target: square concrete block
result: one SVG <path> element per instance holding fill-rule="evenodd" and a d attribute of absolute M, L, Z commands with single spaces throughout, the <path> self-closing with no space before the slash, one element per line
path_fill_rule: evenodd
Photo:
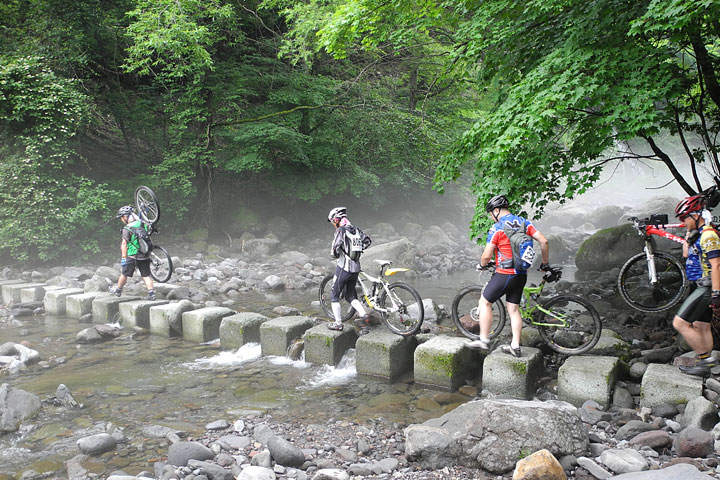
<path fill-rule="evenodd" d="M 260 343 L 260 326 L 270 318 L 255 312 L 241 312 L 222 319 L 219 330 L 221 346 L 224 349 L 235 349 L 239 348 L 247 343 Z"/>
<path fill-rule="evenodd" d="M 544 363 L 541 351 L 535 348 L 523 346 L 521 350 L 523 354 L 518 358 L 507 354 L 497 349 L 485 358 L 483 367 L 482 384 L 483 388 L 497 395 L 503 395 L 521 399 L 530 399 L 534 395 L 537 382 L 544 372 Z"/>
<path fill-rule="evenodd" d="M 219 338 L 219 329 L 222 319 L 236 313 L 235 311 L 225 307 L 207 307 L 182 313 L 182 319 L 183 339 L 187 341 L 200 342 L 206 342 Z"/>
<path fill-rule="evenodd" d="M 303 316 L 284 316 L 269 320 L 263 323 L 260 327 L 261 349 L 262 355 L 268 355 L 285 356 L 288 348 L 293 340 L 301 338 L 307 330 L 311 328 L 315 325 L 311 318 Z"/>
<path fill-rule="evenodd" d="M 42 286 L 34 287 L 24 288 L 20 290 L 20 298 L 22 303 L 43 301 L 45 296 L 46 292 L 50 291 L 63 289 L 65 287 L 57 286 L 49 286 Z"/>
<path fill-rule="evenodd" d="M 558 398 L 579 407 L 587 400 L 593 400 L 604 407 L 609 407 L 611 400 L 611 396 L 619 371 L 621 362 L 618 358 L 607 356 L 581 356 L 570 356 L 558 370 Z"/>
<path fill-rule="evenodd" d="M 23 289 L 39 287 L 44 287 L 46 284 L 34 282 L 36 283 L 13 283 L 2 285 L 2 295 L 3 303 L 6 304 L 12 303 L 17 304 L 22 302 L 21 297 L 21 290 Z"/>
<path fill-rule="evenodd" d="M 153 301 L 149 300 L 136 300 L 119 304 L 120 319 L 123 327 L 130 328 L 139 327 L 147 329 L 150 329 L 149 311 L 151 307 L 155 306 L 168 304 L 170 302 L 166 300 L 157 300 Z"/>
<path fill-rule="evenodd" d="M 110 294 L 106 292 L 90 292 L 74 295 L 68 295 L 66 298 L 66 316 L 78 319 L 84 315 L 92 312 L 92 302 L 97 298 L 110 296 Z"/>
<path fill-rule="evenodd" d="M 326 324 L 321 324 L 307 330 L 304 336 L 304 344 L 305 360 L 310 363 L 336 366 L 340 361 L 347 350 L 354 347 L 357 339 L 357 334 L 353 328 L 346 328 L 342 331 L 337 331 L 328 329 Z"/>
<path fill-rule="evenodd" d="M 141 297 L 133 296 L 127 296 L 117 297 L 112 295 L 108 296 L 98 297 L 92 301 L 92 310 L 93 320 L 97 323 L 115 323 L 116 314 L 119 318 L 119 304 L 131 301 L 139 300 Z"/>
<path fill-rule="evenodd" d="M 184 300 L 179 302 L 175 302 L 163 305 L 153 306 L 149 308 L 150 329 L 151 333 L 166 337 L 177 336 L 182 336 L 182 314 L 195 309 L 191 301 Z"/>
<path fill-rule="evenodd" d="M 414 352 L 414 375 L 415 383 L 424 386 L 434 387 L 452 391 L 464 384 L 466 380 L 479 378 L 482 374 L 483 356 L 479 351 L 465 347 L 466 338 L 438 335 L 419 345 Z"/>
<path fill-rule="evenodd" d="M 417 345 L 417 340 L 414 336 L 402 337 L 391 332 L 385 328 L 380 328 L 360 337 L 356 343 L 356 370 L 359 375 L 364 375 L 392 380 L 404 373 L 413 370 L 414 352 Z"/>
<path fill-rule="evenodd" d="M 64 289 L 54 290 L 46 292 L 44 299 L 44 307 L 47 313 L 51 315 L 64 316 L 66 313 L 66 299 L 68 295 L 75 295 L 84 293 L 83 288 L 62 288 Z"/>
<path fill-rule="evenodd" d="M 664 364 L 649 364 L 641 383 L 641 389 L 640 406 L 651 408 L 663 403 L 681 404 L 686 403 L 695 398 L 702 395 L 703 389 L 703 378 L 682 373 L 676 366 Z"/>

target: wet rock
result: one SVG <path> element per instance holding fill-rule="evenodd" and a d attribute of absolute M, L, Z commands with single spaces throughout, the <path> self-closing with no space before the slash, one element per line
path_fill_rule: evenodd
<path fill-rule="evenodd" d="M 88 313 L 81 316 L 78 321 L 80 323 L 91 323 L 93 322 L 93 318 L 92 313 Z"/>
<path fill-rule="evenodd" d="M 120 327 L 102 324 L 94 327 L 102 339 L 103 340 L 107 340 L 117 338 L 121 333 Z"/>
<path fill-rule="evenodd" d="M 89 457 L 83 454 L 79 454 L 65 462 L 68 480 L 88 480 L 88 470 L 83 467 L 83 466 L 87 461 Z"/>
<path fill-rule="evenodd" d="M 82 453 L 88 455 L 95 455 L 115 449 L 117 445 L 115 438 L 109 434 L 104 433 L 94 435 L 82 438 L 77 441 L 77 445 Z"/>
<path fill-rule="evenodd" d="M 287 306 L 277 306 L 271 311 L 278 316 L 290 316 L 301 315 L 301 311 L 296 308 Z"/>
<path fill-rule="evenodd" d="M 267 283 L 270 289 L 275 291 L 284 290 L 286 286 L 286 280 L 283 278 L 276 275 L 269 275 L 262 280 Z"/>
<path fill-rule="evenodd" d="M 714 452 L 714 440 L 711 433 L 696 427 L 688 427 L 677 435 L 673 443 L 673 447 L 677 455 L 683 457 L 703 458 Z"/>
<path fill-rule="evenodd" d="M 189 442 L 179 442 L 170 446 L 168 452 L 168 463 L 177 466 L 186 466 L 189 460 L 200 460 L 200 461 L 213 459 L 214 455 L 209 449 L 200 443 L 196 442 Z"/>
<path fill-rule="evenodd" d="M 567 477 L 561 464 L 548 450 L 544 449 L 532 454 L 518 462 L 513 473 L 513 480 L 535 480 L 539 479 L 548 480 L 566 480 Z"/>
<path fill-rule="evenodd" d="M 41 405 L 39 397 L 31 393 L 11 387 L 6 383 L 0 386 L 0 432 L 13 432 L 17 430 L 24 420 L 34 417 L 40 409 Z"/>
<path fill-rule="evenodd" d="M 86 329 L 81 330 L 76 336 L 76 341 L 79 343 L 95 343 L 103 341 L 103 339 L 96 329 L 91 327 Z"/>
<path fill-rule="evenodd" d="M 68 408 L 76 408 L 80 407 L 80 406 L 71 393 L 67 386 L 63 384 L 59 384 L 56 390 L 55 397 L 55 402 L 61 406 Z"/>

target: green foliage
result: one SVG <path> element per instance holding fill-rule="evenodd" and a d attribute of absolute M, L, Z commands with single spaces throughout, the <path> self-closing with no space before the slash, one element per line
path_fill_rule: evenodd
<path fill-rule="evenodd" d="M 88 117 L 88 98 L 78 90 L 76 83 L 58 77 L 44 65 L 41 58 L 16 58 L 4 57 L 0 67 L 0 178 L 0 223 L 4 224 L 0 232 L 0 255 L 18 260 L 54 259 L 62 255 L 74 255 L 79 251 L 98 251 L 97 237 L 91 233 L 98 228 L 99 214 L 105 207 L 105 201 L 109 193 L 103 185 L 97 185 L 78 173 L 78 158 L 74 151 L 72 141 L 78 129 L 82 128 Z M 81 244 L 69 241 L 77 235 L 90 240 Z"/>

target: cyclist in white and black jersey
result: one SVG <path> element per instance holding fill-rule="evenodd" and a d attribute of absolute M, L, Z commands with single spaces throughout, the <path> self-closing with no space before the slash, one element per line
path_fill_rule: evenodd
<path fill-rule="evenodd" d="M 336 207 L 331 210 L 328 216 L 328 220 L 336 229 L 331 249 L 331 255 L 337 259 L 335 277 L 331 294 L 331 306 L 336 322 L 328 324 L 328 328 L 334 330 L 343 330 L 341 306 L 339 302 L 342 297 L 350 303 L 360 316 L 361 325 L 367 326 L 370 317 L 356 295 L 356 283 L 361 268 L 359 260 L 361 251 L 370 245 L 371 240 L 364 232 L 351 224 L 347 218 L 347 211 L 345 207 Z"/>

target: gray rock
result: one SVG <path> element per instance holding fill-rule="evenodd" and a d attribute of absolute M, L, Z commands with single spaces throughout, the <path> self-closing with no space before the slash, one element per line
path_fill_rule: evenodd
<path fill-rule="evenodd" d="M 331 469 L 319 469 L 313 477 L 313 480 L 349 480 L 350 478 L 349 474 L 345 471 L 340 469 Z"/>
<path fill-rule="evenodd" d="M 61 383 L 56 389 L 55 398 L 56 402 L 60 405 L 66 408 L 76 408 L 80 406 L 71 393 L 67 386 Z"/>
<path fill-rule="evenodd" d="M 251 461 L 251 465 L 263 467 L 268 468 L 272 468 L 272 458 L 270 452 L 267 450 L 263 450 L 254 456 Z"/>
<path fill-rule="evenodd" d="M 652 414 L 659 417 L 667 418 L 671 418 L 677 415 L 678 411 L 677 406 L 673 404 L 669 403 L 663 403 L 652 408 Z"/>
<path fill-rule="evenodd" d="M 305 460 L 305 456 L 302 450 L 288 441 L 280 437 L 275 436 L 268 439 L 267 444 L 269 450 L 273 458 L 277 463 L 286 467 L 301 467 Z"/>
<path fill-rule="evenodd" d="M 96 455 L 115 449 L 117 445 L 115 438 L 109 434 L 105 433 L 101 433 L 99 434 L 93 435 L 79 439 L 77 442 L 78 447 L 83 454 L 90 455 Z"/>
<path fill-rule="evenodd" d="M 264 467 L 258 466 L 250 466 L 243 469 L 239 475 L 237 476 L 237 480 L 276 480 L 276 475 L 272 469 Z"/>
<path fill-rule="evenodd" d="M 115 326 L 108 325 L 102 324 L 94 327 L 103 340 L 106 340 L 116 338 L 121 335 L 121 329 Z"/>
<path fill-rule="evenodd" d="M 231 471 L 224 468 L 214 463 L 196 460 L 188 460 L 188 467 L 192 468 L 199 471 L 199 473 L 205 475 L 210 480 L 234 480 L 234 478 Z"/>
<path fill-rule="evenodd" d="M 675 438 L 673 445 L 676 455 L 683 457 L 704 458 L 714 452 L 714 440 L 711 433 L 696 427 L 688 427 L 681 431 Z"/>
<path fill-rule="evenodd" d="M 87 461 L 89 457 L 83 454 L 79 454 L 65 462 L 67 473 L 67 480 L 87 480 L 89 472 L 82 466 Z"/>
<path fill-rule="evenodd" d="M 587 434 L 576 408 L 567 402 L 552 401 L 494 400 L 487 399 L 467 402 L 441 417 L 432 419 L 420 425 L 412 425 L 405 429 L 405 452 L 408 457 L 417 461 L 425 468 L 436 469 L 459 464 L 472 468 L 479 468 L 499 474 L 512 470 L 523 452 L 546 448 L 556 457 L 568 454 L 578 454 L 586 451 L 588 443 Z M 522 436 L 515 433 L 522 431 Z"/>
<path fill-rule="evenodd" d="M 38 396 L 22 390 L 14 388 L 5 383 L 0 386 L 0 432 L 12 432 L 17 430 L 23 421 L 36 415 L 40 409 L 41 403 Z"/>
<path fill-rule="evenodd" d="M 365 463 L 352 463 L 347 469 L 348 473 L 353 476 L 368 476 L 372 474 L 369 464 Z"/>
<path fill-rule="evenodd" d="M 650 424 L 644 422 L 640 420 L 631 420 L 621 427 L 617 432 L 615 436 L 619 440 L 628 440 L 640 433 L 645 432 L 652 430 L 657 430 L 657 426 Z"/>
<path fill-rule="evenodd" d="M 77 343 L 95 343 L 103 341 L 102 337 L 94 327 L 84 329 L 77 333 L 76 338 Z"/>
<path fill-rule="evenodd" d="M 253 433 L 253 438 L 257 441 L 265 445 L 269 439 L 275 435 L 267 424 L 261 424 L 256 426 L 255 427 Z"/>
<path fill-rule="evenodd" d="M 616 386 L 613 395 L 613 405 L 617 407 L 622 408 L 630 409 L 634 408 L 634 400 L 627 388 Z"/>
<path fill-rule="evenodd" d="M 217 439 L 226 445 L 230 448 L 236 450 L 240 450 L 250 445 L 252 440 L 246 436 L 231 435 L 227 435 Z"/>
<path fill-rule="evenodd" d="M 615 473 L 620 474 L 632 472 L 645 471 L 648 467 L 647 462 L 642 454 L 632 449 L 610 449 L 603 452 L 600 457 L 602 463 Z"/>
<path fill-rule="evenodd" d="M 713 480 L 711 476 L 701 472 L 692 464 L 681 463 L 657 470 L 652 470 L 643 472 L 627 473 L 613 477 L 613 480 Z"/>
<path fill-rule="evenodd" d="M 144 426 L 141 430 L 143 434 L 148 437 L 159 438 L 166 438 L 168 434 L 175 433 L 179 432 L 176 429 L 164 426 L 156 425 L 150 426 Z"/>
<path fill-rule="evenodd" d="M 603 468 L 594 461 L 586 457 L 579 457 L 577 460 L 579 466 L 590 472 L 591 475 L 597 479 L 601 480 L 605 480 L 611 478 L 612 474 Z"/>
<path fill-rule="evenodd" d="M 683 426 L 700 428 L 709 431 L 718 423 L 718 409 L 715 404 L 703 397 L 699 396 L 689 401 L 686 407 L 680 422 Z"/>
<path fill-rule="evenodd" d="M 629 374 L 631 378 L 637 380 L 641 379 L 648 367 L 647 363 L 640 362 L 636 362 L 630 367 Z"/>
<path fill-rule="evenodd" d="M 168 463 L 172 465 L 181 466 L 186 466 L 190 460 L 211 460 L 214 456 L 210 449 L 197 442 L 189 442 L 185 441 L 173 444 L 169 447 L 168 454 Z"/>
<path fill-rule="evenodd" d="M 209 423 L 205 425 L 205 429 L 208 430 L 221 430 L 230 427 L 230 423 L 225 420 L 220 419 L 222 420 L 217 420 Z"/>
<path fill-rule="evenodd" d="M 671 445 L 672 441 L 669 433 L 664 430 L 655 430 L 641 433 L 632 438 L 629 443 L 632 446 L 643 447 L 644 446 L 652 448 L 656 450 L 662 450 Z"/>

